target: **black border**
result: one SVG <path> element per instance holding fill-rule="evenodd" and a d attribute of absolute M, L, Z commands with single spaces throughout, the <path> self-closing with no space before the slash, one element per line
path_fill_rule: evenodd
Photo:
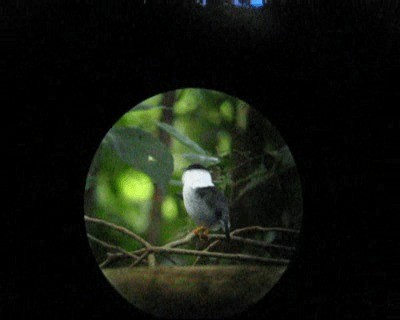
<path fill-rule="evenodd" d="M 394 131 L 400 124 L 391 110 L 399 96 L 394 78 L 398 75 L 398 22 L 391 11 L 372 9 L 362 11 L 344 6 L 322 7 L 316 12 L 294 6 L 271 15 L 273 29 L 262 37 L 250 31 L 258 22 L 249 20 L 249 29 L 241 31 L 223 23 L 225 18 L 217 9 L 203 19 L 190 14 L 191 9 L 175 6 L 147 9 L 138 14 L 133 5 L 126 7 L 123 2 L 108 6 L 108 1 L 38 1 L 27 3 L 21 1 L 8 16 L 18 35 L 17 51 L 8 58 L 18 63 L 15 72 L 10 73 L 17 86 L 16 101 L 23 99 L 17 116 L 18 130 L 24 134 L 17 141 L 17 227 L 13 236 L 24 239 L 23 272 L 17 274 L 23 285 L 18 294 L 4 294 L 14 312 L 51 317 L 72 318 L 86 314 L 93 318 L 124 318 L 143 315 L 112 290 L 99 271 L 88 246 L 82 217 L 84 181 L 93 155 L 105 133 L 120 116 L 138 102 L 157 93 L 184 87 L 200 87 L 222 91 L 245 100 L 262 112 L 277 128 L 291 149 L 297 164 L 304 191 L 304 225 L 298 254 L 281 280 L 264 300 L 235 318 L 254 318 L 269 317 L 274 319 L 342 317 L 363 318 L 388 315 L 395 312 L 389 309 L 393 295 L 386 286 L 388 271 L 380 250 L 387 245 L 382 242 L 383 219 L 380 215 L 399 205 L 391 195 L 393 184 L 386 183 L 398 162 L 394 156 Z M 6 217 L 6 226 L 14 221 L 14 217 Z"/>

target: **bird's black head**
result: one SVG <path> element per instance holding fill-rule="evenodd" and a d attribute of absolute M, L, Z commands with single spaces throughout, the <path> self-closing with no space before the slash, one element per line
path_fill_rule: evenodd
<path fill-rule="evenodd" d="M 186 171 L 194 169 L 198 169 L 207 170 L 207 171 L 209 170 L 200 164 L 195 163 L 197 164 L 192 164 L 188 166 L 185 170 Z"/>

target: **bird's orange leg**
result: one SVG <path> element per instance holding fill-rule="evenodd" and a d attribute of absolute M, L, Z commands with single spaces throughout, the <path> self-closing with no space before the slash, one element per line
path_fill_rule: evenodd
<path fill-rule="evenodd" d="M 204 235 L 207 240 L 208 240 L 209 229 L 205 228 L 207 227 L 201 226 L 193 230 L 193 233 L 197 236 L 198 236 L 201 241 Z"/>
<path fill-rule="evenodd" d="M 204 233 L 203 231 L 202 235 L 205 236 L 206 239 L 209 240 L 209 229 L 205 228 Z"/>
<path fill-rule="evenodd" d="M 192 231 L 195 235 L 201 238 L 200 233 L 201 235 L 201 231 L 202 231 L 206 228 L 202 226 L 200 226 L 198 227 Z"/>

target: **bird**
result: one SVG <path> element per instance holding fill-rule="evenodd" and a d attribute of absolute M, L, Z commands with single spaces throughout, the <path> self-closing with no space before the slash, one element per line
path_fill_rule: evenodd
<path fill-rule="evenodd" d="M 208 238 L 209 230 L 217 230 L 222 228 L 228 242 L 230 239 L 230 223 L 229 208 L 227 200 L 224 194 L 221 190 L 217 189 L 212 180 L 211 174 L 209 170 L 200 164 L 194 163 L 185 168 L 182 176 L 183 190 L 182 194 L 185 208 L 188 214 L 198 227 L 192 231 L 201 239 L 203 235 Z"/>

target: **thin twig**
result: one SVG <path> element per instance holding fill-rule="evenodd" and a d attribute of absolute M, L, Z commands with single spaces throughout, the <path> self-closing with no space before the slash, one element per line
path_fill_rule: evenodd
<path fill-rule="evenodd" d="M 142 248 L 140 249 L 136 249 L 138 250 L 131 251 L 131 253 L 138 255 L 143 253 L 147 251 L 147 248 Z"/>
<path fill-rule="evenodd" d="M 263 241 L 261 241 L 235 236 L 231 236 L 231 241 L 236 241 L 242 243 L 260 247 L 263 248 L 271 248 L 282 249 L 290 251 L 294 251 L 295 249 L 294 247 L 290 247 L 281 245 L 267 243 Z M 208 235 L 209 239 L 217 239 L 204 249 L 203 251 L 208 251 L 215 246 L 220 243 L 221 240 L 226 240 L 226 237 L 223 235 L 216 234 L 214 235 Z M 201 256 L 198 256 L 194 262 L 193 265 L 197 264 L 201 258 Z"/>
<path fill-rule="evenodd" d="M 293 251 L 296 249 L 293 247 L 285 246 L 276 244 L 268 243 L 264 241 L 255 240 L 247 238 L 240 237 L 232 235 L 231 236 L 231 241 L 235 241 L 241 243 L 250 245 L 262 248 L 272 248 L 285 250 L 289 251 Z M 226 238 L 225 235 L 218 234 L 214 234 L 208 236 L 210 240 L 215 239 L 221 240 L 225 240 L 226 242 Z"/>
<path fill-rule="evenodd" d="M 104 268 L 105 267 L 110 263 L 115 260 L 115 256 L 113 257 L 112 257 L 109 255 L 108 254 L 106 260 L 104 260 L 100 265 L 99 264 L 100 268 Z"/>
<path fill-rule="evenodd" d="M 244 254 L 234 254 L 228 253 L 212 252 L 195 250 L 176 248 L 156 247 L 152 247 L 151 251 L 156 253 L 160 253 L 164 252 L 172 254 L 192 255 L 197 256 L 204 256 L 220 258 L 233 260 L 246 261 L 259 262 L 277 264 L 288 264 L 290 261 L 286 259 L 280 259 L 268 258 L 250 255 Z"/>
<path fill-rule="evenodd" d="M 176 248 L 172 248 L 164 246 L 160 247 L 156 246 L 152 246 L 147 248 L 142 248 L 146 251 L 136 260 L 136 256 L 128 252 L 123 249 L 100 240 L 88 234 L 88 237 L 93 240 L 98 242 L 104 246 L 109 248 L 116 249 L 122 249 L 122 252 L 132 257 L 135 257 L 135 261 L 133 265 L 137 265 L 146 255 L 153 253 L 161 253 L 176 254 L 187 255 L 204 256 L 220 258 L 233 260 L 246 261 L 258 262 L 278 264 L 288 264 L 290 260 L 284 259 L 280 259 L 266 258 L 257 256 L 242 254 L 235 254 L 195 250 Z"/>
<path fill-rule="evenodd" d="M 93 241 L 103 246 L 104 247 L 109 249 L 118 251 L 125 255 L 130 257 L 136 260 L 138 257 L 136 254 L 129 252 L 122 248 L 118 246 L 110 244 L 99 239 L 89 234 L 87 234 L 88 238 Z"/>
<path fill-rule="evenodd" d="M 259 231 L 264 232 L 275 231 L 291 233 L 296 233 L 296 234 L 300 233 L 300 231 L 296 229 L 292 229 L 279 227 L 270 227 L 252 226 L 248 226 L 250 227 L 246 227 L 238 229 L 237 229 L 231 232 L 231 235 L 235 235 L 240 233 L 252 231 Z"/>
<path fill-rule="evenodd" d="M 131 268 L 137 265 L 138 264 L 148 256 L 149 252 L 144 252 L 136 261 L 129 266 Z"/>
<path fill-rule="evenodd" d="M 141 237 L 129 230 L 121 226 L 119 226 L 101 219 L 95 218 L 90 217 L 85 215 L 84 217 L 86 221 L 88 221 L 103 225 L 105 225 L 123 233 L 134 239 L 142 244 L 147 248 L 152 246 L 152 245 Z"/>
<path fill-rule="evenodd" d="M 164 257 L 175 265 L 177 265 L 177 262 L 168 255 L 169 254 L 162 253 L 162 254 Z"/>
<path fill-rule="evenodd" d="M 116 261 L 125 259 L 126 257 L 127 259 L 127 255 L 121 252 L 111 253 L 112 252 L 107 252 L 107 257 L 99 266 L 102 268 L 104 268 L 110 264 Z M 139 262 L 146 263 L 146 259 L 144 259 Z M 139 258 L 138 256 L 137 258 Z"/>
<path fill-rule="evenodd" d="M 204 249 L 203 251 L 208 251 L 214 247 L 221 242 L 219 241 L 221 240 L 216 240 L 213 242 Z M 201 256 L 198 256 L 192 265 L 194 266 L 198 263 L 201 258 Z"/>
<path fill-rule="evenodd" d="M 105 242 L 89 234 L 88 235 L 89 239 L 98 243 L 106 248 L 118 251 L 119 253 L 134 259 L 132 266 L 135 266 L 141 262 L 149 255 L 148 264 L 153 265 L 152 261 L 155 253 L 166 254 L 170 254 L 193 255 L 198 256 L 193 265 L 198 262 L 200 258 L 205 256 L 233 260 L 258 262 L 278 264 L 286 264 L 290 261 L 286 259 L 280 259 L 268 258 L 245 254 L 210 252 L 209 250 L 218 244 L 222 240 L 226 240 L 226 236 L 215 234 L 209 235 L 210 240 L 216 240 L 203 250 L 196 250 L 177 248 L 178 247 L 190 243 L 195 236 L 193 232 L 191 232 L 182 238 L 161 246 L 154 246 L 139 236 L 125 228 L 105 221 L 100 219 L 85 216 L 85 220 L 100 224 L 105 225 L 123 233 L 143 244 L 146 247 L 130 252 L 122 248 Z M 269 228 L 258 226 L 244 227 L 246 228 L 237 229 L 231 232 L 231 240 L 237 242 L 265 248 L 271 247 L 279 249 L 294 250 L 294 248 L 280 245 L 272 244 L 257 240 L 240 237 L 235 235 L 246 232 L 257 231 L 265 232 L 274 231 L 293 233 L 299 233 L 298 230 L 276 227 Z M 104 266 L 109 263 L 109 258 L 101 264 Z"/>
<path fill-rule="evenodd" d="M 190 243 L 195 236 L 196 235 L 192 232 L 191 232 L 186 235 L 186 236 L 182 238 L 166 244 L 163 246 L 168 247 L 176 247 Z"/>

